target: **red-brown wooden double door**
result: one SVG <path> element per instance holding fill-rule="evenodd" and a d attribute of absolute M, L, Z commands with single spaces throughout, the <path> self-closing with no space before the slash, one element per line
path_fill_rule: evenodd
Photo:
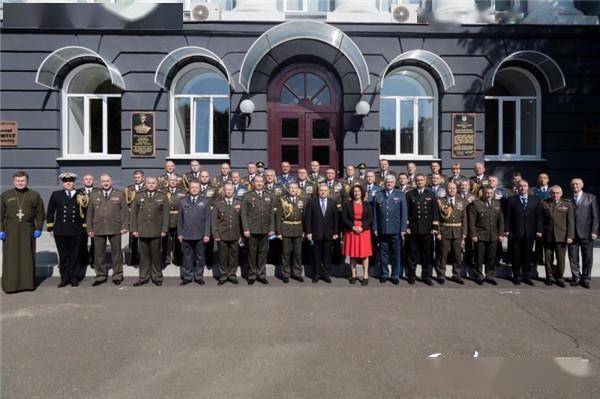
<path fill-rule="evenodd" d="M 277 169 L 282 161 L 289 161 L 295 171 L 302 166 L 308 168 L 311 161 L 315 160 L 319 162 L 322 168 L 332 167 L 338 170 L 340 159 L 339 149 L 340 107 L 341 101 L 339 87 L 336 77 L 329 71 L 317 64 L 304 63 L 290 65 L 279 73 L 271 80 L 268 93 L 268 138 L 269 166 Z"/>

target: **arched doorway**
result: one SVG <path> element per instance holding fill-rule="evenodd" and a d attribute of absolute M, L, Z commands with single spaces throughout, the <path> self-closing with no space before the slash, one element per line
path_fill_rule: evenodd
<path fill-rule="evenodd" d="M 336 76 L 325 68 L 315 63 L 295 63 L 284 68 L 271 79 L 268 89 L 268 106 L 269 166 L 278 167 L 282 161 L 289 161 L 295 171 L 300 167 L 308 167 L 311 160 L 318 160 L 322 168 L 332 167 L 337 170 L 340 163 L 340 152 L 338 147 L 339 137 L 341 105 L 341 91 Z"/>

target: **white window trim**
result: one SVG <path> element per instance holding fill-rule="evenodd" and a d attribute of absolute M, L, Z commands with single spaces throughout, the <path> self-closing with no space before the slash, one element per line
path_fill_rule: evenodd
<path fill-rule="evenodd" d="M 433 91 L 433 96 L 380 96 L 380 104 L 382 100 L 395 100 L 396 114 L 396 146 L 395 155 L 384 155 L 380 153 L 380 159 L 395 160 L 439 160 L 438 155 L 438 143 L 439 139 L 438 135 L 438 95 L 437 84 L 431 75 L 422 69 L 414 67 L 405 66 L 398 69 L 412 71 L 420 74 L 426 78 L 431 86 Z M 419 143 L 418 120 L 418 100 L 431 100 L 433 104 L 433 154 L 427 155 L 418 154 Z M 412 101 L 413 105 L 413 153 L 401 153 L 401 140 L 400 128 L 401 124 L 400 115 L 401 115 L 400 108 L 401 101 Z"/>
<path fill-rule="evenodd" d="M 485 100 L 498 100 L 498 155 L 484 155 L 485 161 L 542 161 L 541 154 L 541 88 L 538 81 L 532 73 L 522 68 L 516 67 L 508 67 L 503 70 L 515 70 L 525 75 L 532 83 L 536 92 L 536 96 L 485 96 Z M 535 134 L 536 144 L 536 153 L 531 155 L 521 155 L 521 100 L 529 100 L 536 100 L 536 130 Z M 503 153 L 503 109 L 502 104 L 506 101 L 511 101 L 515 102 L 515 129 L 516 139 L 515 148 L 516 152 L 508 154 Z"/>
<path fill-rule="evenodd" d="M 180 77 L 184 75 L 187 71 L 197 66 L 193 63 L 179 71 L 171 84 L 170 94 L 169 131 L 169 159 L 203 159 L 207 160 L 216 159 L 229 159 L 231 154 L 214 154 L 214 129 L 213 131 L 214 108 L 213 103 L 215 98 L 224 98 L 230 101 L 231 95 L 204 95 L 182 94 L 175 94 L 175 88 Z M 181 154 L 174 152 L 175 148 L 175 98 L 187 98 L 190 102 L 190 153 Z M 192 152 L 191 150 L 196 148 L 195 143 L 196 139 L 195 135 L 196 117 L 196 99 L 210 99 L 209 138 L 209 152 Z M 230 135 L 231 122 L 229 118 L 227 133 Z M 231 105 L 228 112 L 231 116 Z M 229 141 L 229 148 L 231 143 Z"/>
<path fill-rule="evenodd" d="M 62 127 L 61 131 L 62 139 L 62 152 L 63 156 L 57 159 L 58 161 L 71 160 L 121 160 L 122 154 L 108 154 L 108 128 L 107 124 L 108 120 L 108 98 L 121 98 L 121 94 L 69 94 L 68 90 L 73 78 L 86 69 L 97 64 L 85 64 L 77 67 L 69 73 L 63 84 L 61 92 L 62 96 Z M 68 152 L 69 118 L 69 98 L 83 98 L 84 104 L 84 152 L 81 154 L 72 154 Z M 89 112 L 89 103 L 91 99 L 98 99 L 102 100 L 103 108 L 102 116 L 103 130 L 103 152 L 89 152 L 90 133 Z"/>
<path fill-rule="evenodd" d="M 330 1 L 332 0 L 329 0 L 328 5 L 328 10 L 324 11 L 314 10 L 308 10 L 309 0 L 302 0 L 302 8 L 299 10 L 291 9 L 293 10 L 288 10 L 287 4 L 287 0 L 282 0 L 283 6 L 283 11 L 284 13 L 295 14 L 303 14 L 308 13 L 317 15 L 318 14 L 325 14 L 329 12 L 330 6 Z"/>

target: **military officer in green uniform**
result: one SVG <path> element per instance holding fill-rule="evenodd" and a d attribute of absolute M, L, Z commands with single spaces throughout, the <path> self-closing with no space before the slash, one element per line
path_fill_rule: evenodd
<path fill-rule="evenodd" d="M 211 181 L 210 174 L 207 170 L 202 170 L 200 173 L 200 197 L 206 198 L 210 207 L 212 208 L 212 205 L 216 199 L 217 195 L 218 187 L 212 185 Z"/>
<path fill-rule="evenodd" d="M 290 278 L 300 282 L 304 281 L 302 275 L 302 263 L 301 258 L 302 254 L 303 232 L 303 227 L 302 223 L 306 200 L 302 197 L 298 195 L 298 185 L 295 181 L 288 184 L 287 195 L 280 198 L 276 216 L 276 229 L 278 238 L 283 241 L 282 260 L 282 279 L 284 283 L 289 283 Z"/>
<path fill-rule="evenodd" d="M 13 175 L 13 188 L 2 193 L 0 197 L 0 239 L 3 243 L 2 289 L 7 293 L 11 293 L 34 289 L 35 271 L 35 256 L 36 240 L 41 234 L 45 216 L 43 201 L 38 193 L 28 188 L 28 174 L 22 170 Z"/>
<path fill-rule="evenodd" d="M 464 281 L 461 277 L 461 254 L 462 246 L 467 235 L 468 224 L 467 223 L 467 207 L 468 203 L 457 196 L 457 185 L 453 182 L 449 182 L 446 187 L 446 196 L 442 198 L 437 198 L 439 213 L 439 229 L 437 237 L 440 247 L 440 257 L 436 265 L 438 277 L 444 278 L 449 255 L 451 256 L 452 264 L 452 280 L 462 285 Z"/>
<path fill-rule="evenodd" d="M 501 238 L 504 232 L 504 219 L 501 205 L 499 200 L 494 199 L 494 193 L 492 187 L 486 187 L 483 191 L 483 197 L 474 201 L 468 208 L 468 219 L 469 227 L 468 231 L 474 246 L 475 260 L 475 266 L 474 271 L 476 283 L 480 285 L 485 281 L 491 284 L 496 286 L 495 273 L 496 257 L 497 245 Z M 485 263 L 485 280 L 482 273 L 483 267 Z"/>
<path fill-rule="evenodd" d="M 94 239 L 94 266 L 96 277 L 93 286 L 97 286 L 106 282 L 108 277 L 108 273 L 104 261 L 106 242 L 110 241 L 112 260 L 112 280 L 115 285 L 121 284 L 123 279 L 123 264 L 121 246 L 121 234 L 127 233 L 129 217 L 129 209 L 126 202 L 124 193 L 112 187 L 112 178 L 107 174 L 100 175 L 101 189 L 91 193 L 86 218 L 88 235 Z"/>
<path fill-rule="evenodd" d="M 285 189 L 283 185 L 277 183 L 277 177 L 275 171 L 272 169 L 268 169 L 264 171 L 265 183 L 265 190 L 278 198 L 282 197 L 285 193 Z"/>
<path fill-rule="evenodd" d="M 248 284 L 251 285 L 257 280 L 263 284 L 268 284 L 266 277 L 266 266 L 269 237 L 275 235 L 275 214 L 277 211 L 277 198 L 264 190 L 264 177 L 259 175 L 254 178 L 253 183 L 253 190 L 246 193 L 243 197 L 241 207 L 241 218 L 243 233 L 248 240 L 248 264 L 249 268 L 248 275 Z"/>
<path fill-rule="evenodd" d="M 351 190 L 356 184 L 364 188 L 365 188 L 366 184 L 365 180 L 362 179 L 356 176 L 356 170 L 354 165 L 347 165 L 345 169 L 346 176 L 338 181 L 343 185 L 343 199 L 349 199 Z"/>
<path fill-rule="evenodd" d="M 247 190 L 251 190 L 253 181 L 256 176 L 259 175 L 257 169 L 256 163 L 250 161 L 247 165 L 247 172 L 248 174 L 241 179 L 241 184 L 245 186 L 246 186 Z"/>
<path fill-rule="evenodd" d="M 176 173 L 176 167 L 175 163 L 171 160 L 167 160 L 164 164 L 165 173 L 157 177 L 158 181 L 159 189 L 166 190 L 169 186 L 169 179 L 174 176 L 177 180 L 177 188 L 184 188 L 183 180 L 182 176 Z"/>
<path fill-rule="evenodd" d="M 323 176 L 320 172 L 320 164 L 318 161 L 314 160 L 310 162 L 310 172 L 308 176 L 308 180 L 312 183 L 315 188 L 321 183 L 325 181 L 325 176 Z M 316 195 L 316 189 L 315 191 L 314 195 L 315 193 Z"/>
<path fill-rule="evenodd" d="M 187 191 L 178 186 L 178 180 L 177 176 L 170 176 L 168 179 L 168 187 L 163 191 L 166 195 L 169 203 L 170 209 L 169 227 L 168 234 L 162 238 L 161 247 L 163 266 L 169 265 L 171 262 L 180 267 L 182 263 L 182 250 L 181 243 L 177 237 L 178 203 L 187 196 Z"/>
<path fill-rule="evenodd" d="M 298 169 L 297 178 L 298 187 L 299 191 L 299 195 L 306 197 L 308 199 L 312 197 L 316 193 L 315 186 L 308 178 L 308 171 L 304 168 Z"/>
<path fill-rule="evenodd" d="M 224 198 L 217 200 L 214 204 L 211 217 L 213 239 L 217 242 L 219 259 L 220 262 L 219 267 L 220 275 L 218 285 L 222 285 L 229 280 L 234 284 L 239 284 L 236 275 L 238 265 L 239 243 L 242 235 L 241 224 L 241 201 L 234 197 L 235 193 L 233 183 L 225 183 L 223 187 Z"/>
<path fill-rule="evenodd" d="M 170 210 L 169 202 L 167 196 L 162 192 L 157 191 L 157 178 L 150 177 L 146 179 L 146 190 L 138 194 L 132 205 L 131 212 L 131 231 L 133 236 L 139 239 L 140 264 L 139 269 L 139 280 L 133 284 L 137 287 L 148 283 L 150 279 L 156 286 L 161 286 L 163 277 L 162 272 L 162 264 L 160 246 L 161 242 L 161 238 L 166 236 L 169 228 Z"/>
<path fill-rule="evenodd" d="M 220 166 L 220 173 L 218 176 L 214 176 L 211 180 L 211 185 L 217 189 L 221 189 L 225 184 L 231 182 L 231 176 L 230 178 L 231 168 L 229 162 L 223 162 Z"/>
<path fill-rule="evenodd" d="M 193 180 L 199 180 L 200 174 L 200 170 L 201 166 L 199 161 L 197 160 L 191 160 L 190 163 L 190 171 L 185 173 L 182 177 L 182 181 L 183 187 L 185 190 L 189 192 L 189 183 Z"/>
<path fill-rule="evenodd" d="M 133 173 L 133 183 L 127 186 L 124 191 L 127 204 L 128 204 L 130 211 L 137 194 L 144 190 L 145 190 L 145 176 L 143 170 L 135 170 Z M 132 230 L 130 227 L 129 240 L 129 244 L 130 258 L 128 263 L 130 266 L 134 266 L 138 265 L 140 260 L 139 251 L 139 239 L 132 235 Z M 131 216 L 130 221 L 131 223 Z"/>
<path fill-rule="evenodd" d="M 545 281 L 546 285 L 551 285 L 554 283 L 561 288 L 565 286 L 563 278 L 565 265 L 565 258 L 567 245 L 572 244 L 575 237 L 575 222 L 574 209 L 571 202 L 562 198 L 562 188 L 556 185 L 550 188 L 550 197 L 542 202 L 543 220 L 543 238 L 545 249 L 545 262 L 546 276 Z M 555 257 L 556 265 L 553 263 Z"/>

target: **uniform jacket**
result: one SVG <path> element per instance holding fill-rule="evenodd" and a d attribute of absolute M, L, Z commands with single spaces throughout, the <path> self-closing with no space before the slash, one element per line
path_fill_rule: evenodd
<path fill-rule="evenodd" d="M 366 198 L 369 203 L 372 204 L 374 200 L 377 193 L 378 192 L 382 190 L 382 188 L 378 185 L 374 183 L 373 183 L 370 189 L 368 184 L 365 185 L 365 188 Z"/>
<path fill-rule="evenodd" d="M 377 185 L 383 186 L 385 177 L 389 175 L 396 177 L 396 173 L 390 170 L 388 170 L 384 176 L 383 172 L 379 170 L 375 172 L 375 181 Z"/>
<path fill-rule="evenodd" d="M 535 187 L 530 190 L 531 195 L 533 195 L 537 197 L 537 198 L 541 200 L 545 200 L 549 198 L 550 190 L 550 186 L 546 186 L 544 191 L 539 187 Z"/>
<path fill-rule="evenodd" d="M 416 189 L 407 193 L 406 195 L 408 206 L 408 227 L 410 230 L 411 234 L 429 234 L 433 230 L 437 230 L 439 223 L 438 205 L 434 194 L 432 191 L 425 189 L 422 194 L 419 194 L 418 190 Z"/>
<path fill-rule="evenodd" d="M 213 206 L 211 221 L 212 225 L 212 233 L 214 238 L 226 241 L 238 241 L 242 235 L 241 222 L 241 201 L 234 198 L 230 207 L 224 198 L 215 202 Z"/>
<path fill-rule="evenodd" d="M 442 239 L 457 239 L 467 235 L 468 224 L 467 219 L 467 212 L 468 202 L 456 196 L 454 198 L 454 206 L 451 206 L 449 197 L 441 198 L 437 198 L 439 213 L 439 220 L 440 224 L 439 231 L 442 236 Z"/>
<path fill-rule="evenodd" d="M 561 198 L 558 203 L 549 198 L 542 202 L 543 216 L 543 237 L 545 242 L 560 242 L 565 243 L 567 239 L 575 239 L 575 224 L 574 209 L 572 203 L 569 201 Z"/>
<path fill-rule="evenodd" d="M 177 235 L 182 236 L 184 240 L 201 240 L 205 235 L 210 237 L 211 229 L 211 212 L 209 203 L 207 199 L 199 196 L 198 197 L 195 205 L 192 205 L 191 197 L 188 196 L 177 202 Z"/>
<path fill-rule="evenodd" d="M 268 192 L 278 198 L 282 197 L 285 193 L 285 189 L 284 186 L 278 183 L 269 184 L 265 183 L 264 190 Z"/>
<path fill-rule="evenodd" d="M 297 177 L 296 175 L 292 173 L 288 173 L 287 175 L 283 175 L 283 174 L 277 176 L 277 183 L 280 185 L 285 187 L 288 184 L 292 182 L 296 182 L 297 181 Z"/>
<path fill-rule="evenodd" d="M 90 194 L 87 214 L 86 219 L 87 231 L 92 232 L 96 235 L 111 235 L 120 234 L 121 230 L 128 230 L 129 209 L 126 203 L 124 193 L 112 187 L 111 192 L 107 199 L 104 196 L 104 190 L 95 191 Z"/>
<path fill-rule="evenodd" d="M 506 231 L 509 232 L 509 238 L 522 239 L 520 238 L 536 239 L 536 233 L 543 233 L 543 216 L 541 203 L 535 196 L 527 195 L 527 206 L 524 210 L 519 195 L 514 195 L 507 200 L 506 210 L 505 225 Z"/>
<path fill-rule="evenodd" d="M 250 231 L 251 234 L 267 234 L 272 231 L 275 232 L 275 217 L 278 207 L 278 198 L 263 189 L 261 199 L 254 189 L 246 193 L 242 198 L 241 213 L 242 231 Z"/>
<path fill-rule="evenodd" d="M 163 192 L 155 191 L 151 199 L 148 191 L 143 192 L 139 192 L 131 208 L 131 226 L 130 231 L 139 233 L 139 237 L 146 238 L 153 238 L 160 237 L 161 233 L 167 233 L 169 228 L 170 212 L 170 206 L 167 196 Z"/>
<path fill-rule="evenodd" d="M 317 193 L 316 185 L 312 182 L 307 179 L 307 180 L 303 182 L 297 181 L 300 191 L 301 194 L 306 197 L 309 198 Z"/>
<path fill-rule="evenodd" d="M 289 196 L 284 196 L 279 199 L 279 206 L 277 207 L 276 220 L 276 228 L 277 234 L 286 237 L 301 237 L 303 233 L 303 227 L 302 223 L 305 209 L 306 209 L 307 202 L 306 198 L 297 195 L 293 204 Z"/>
<path fill-rule="evenodd" d="M 163 191 L 167 197 L 169 201 L 170 207 L 170 212 L 169 227 L 173 229 L 177 227 L 178 215 L 178 206 L 179 202 L 187 196 L 187 192 L 182 188 L 176 188 L 174 193 L 171 192 L 169 187 Z"/>
<path fill-rule="evenodd" d="M 583 192 L 579 204 L 576 203 L 574 196 L 572 198 L 572 202 L 574 207 L 575 217 L 575 227 L 576 237 L 580 239 L 590 239 L 591 233 L 598 234 L 599 232 L 600 218 L 598 203 L 594 194 Z"/>
<path fill-rule="evenodd" d="M 389 196 L 385 190 L 381 189 L 375 195 L 373 202 L 373 231 L 375 231 L 380 235 L 396 235 L 407 230 L 408 206 L 406 196 L 403 192 L 395 188 Z"/>
<path fill-rule="evenodd" d="M 477 194 L 481 188 L 486 187 L 489 183 L 489 176 L 485 175 L 484 175 L 479 179 L 477 176 L 473 176 L 469 178 L 469 183 L 470 190 L 472 193 Z"/>
<path fill-rule="evenodd" d="M 52 232 L 57 236 L 77 236 L 83 234 L 85 223 L 85 214 L 83 206 L 86 200 L 85 195 L 75 190 L 73 197 L 69 198 L 66 193 L 66 190 L 59 190 L 52 193 L 48 203 L 47 212 L 47 230 Z"/>
<path fill-rule="evenodd" d="M 488 242 L 497 241 L 499 236 L 503 234 L 505 230 L 504 223 L 504 218 L 500 202 L 493 199 L 490 206 L 486 206 L 485 202 L 481 200 L 476 200 L 468 206 L 468 220 L 469 226 L 468 233 L 471 238 L 477 237 L 479 241 Z"/>
<path fill-rule="evenodd" d="M 337 206 L 337 202 L 328 197 L 325 215 L 323 216 L 321 208 L 320 198 L 315 195 L 309 202 L 304 214 L 304 232 L 307 234 L 312 234 L 313 240 L 331 240 L 333 236 L 339 234 L 339 214 Z"/>

